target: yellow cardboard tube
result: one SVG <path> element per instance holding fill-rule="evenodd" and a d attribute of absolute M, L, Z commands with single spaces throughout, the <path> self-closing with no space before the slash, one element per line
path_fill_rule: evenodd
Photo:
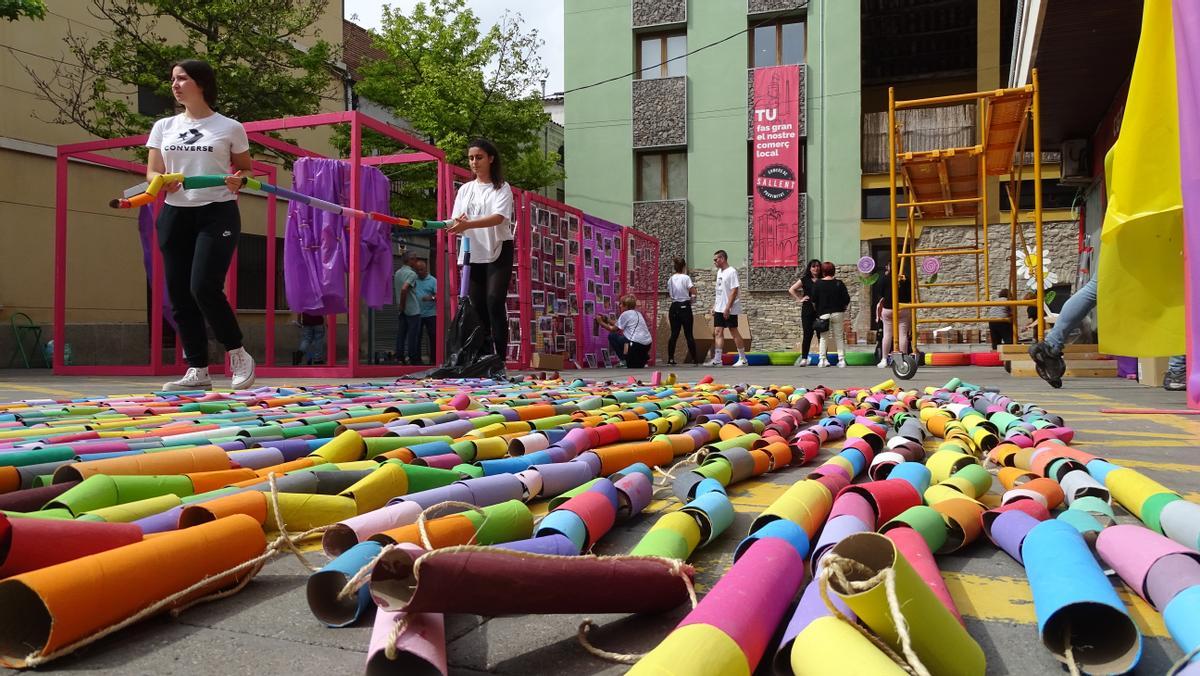
<path fill-rule="evenodd" d="M 473 442 L 476 453 L 475 461 L 502 458 L 508 456 L 508 451 L 509 441 L 499 436 L 477 439 Z"/>
<path fill-rule="evenodd" d="M 746 657 L 736 642 L 726 634 L 713 626 L 705 624 L 691 624 L 675 630 L 655 648 L 648 653 L 627 672 L 627 676 L 751 676 Z"/>
<path fill-rule="evenodd" d="M 928 488 L 923 496 L 927 505 L 932 506 L 944 501 L 951 500 L 967 499 L 973 502 L 979 502 L 946 484 L 937 484 Z"/>
<path fill-rule="evenodd" d="M 346 430 L 312 452 L 310 456 L 319 457 L 330 463 L 340 463 L 356 461 L 364 458 L 366 453 L 366 446 L 360 434 L 354 430 Z"/>
<path fill-rule="evenodd" d="M 882 652 L 856 629 L 840 619 L 832 616 L 824 616 L 815 620 L 795 637 L 792 649 L 790 662 L 795 676 L 827 676 L 834 673 L 840 676 L 902 676 L 907 673 Z"/>
<path fill-rule="evenodd" d="M 931 482 L 937 484 L 946 480 L 959 470 L 968 465 L 977 462 L 974 458 L 968 454 L 949 450 L 939 450 L 929 456 L 925 463 L 931 474 Z"/>
<path fill-rule="evenodd" d="M 353 499 L 357 507 L 357 513 L 362 514 L 382 507 L 392 498 L 406 494 L 408 490 L 408 476 L 401 464 L 384 462 L 377 469 L 342 492 L 338 495 Z"/>
<path fill-rule="evenodd" d="M 1126 468 L 1118 468 L 1107 473 L 1104 482 L 1112 496 L 1120 505 L 1142 520 L 1142 507 L 1148 498 L 1158 493 L 1173 493 L 1175 492 L 1135 470 Z"/>
<path fill-rule="evenodd" d="M 844 469 L 849 477 L 854 477 L 856 472 L 853 464 L 846 458 L 839 455 L 829 458 L 824 464 L 829 464 L 836 465 Z"/>
<path fill-rule="evenodd" d="M 357 515 L 357 505 L 349 497 L 312 494 L 278 493 L 279 513 L 286 528 L 290 531 L 302 531 L 338 522 Z M 264 525 L 267 530 L 274 530 L 278 527 L 274 505 L 268 498 L 266 521 Z"/>
<path fill-rule="evenodd" d="M 828 488 L 814 480 L 803 479 L 795 483 L 769 505 L 754 521 L 751 527 L 751 532 L 778 518 L 786 519 L 802 527 L 811 538 L 815 537 L 817 532 L 824 523 L 831 510 L 832 496 Z"/>
<path fill-rule="evenodd" d="M 181 498 L 173 494 L 167 494 L 127 503 L 97 509 L 85 513 L 99 518 L 110 523 L 131 523 L 136 520 L 162 512 L 182 504 Z"/>
<path fill-rule="evenodd" d="M 973 676 L 986 674 L 986 661 L 983 651 L 966 629 L 946 608 L 886 536 L 876 533 L 858 533 L 846 537 L 831 550 L 835 554 L 855 561 L 863 566 L 845 571 L 848 580 L 861 582 L 874 577 L 876 573 L 889 569 L 893 570 L 896 595 L 899 601 L 899 610 L 905 621 L 913 650 L 932 676 Z M 861 621 L 898 653 L 902 651 L 899 634 L 889 605 L 884 580 L 863 591 L 855 592 L 841 588 L 834 578 L 830 580 L 831 591 L 843 600 Z M 835 561 L 825 558 L 826 565 L 835 565 Z"/>

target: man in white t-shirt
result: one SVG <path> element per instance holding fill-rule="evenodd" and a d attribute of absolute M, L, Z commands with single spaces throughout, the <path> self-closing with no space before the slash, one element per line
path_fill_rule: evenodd
<path fill-rule="evenodd" d="M 732 366 L 740 367 L 748 365 L 743 348 L 743 341 L 738 329 L 738 318 L 743 310 L 740 300 L 740 285 L 736 269 L 729 265 L 726 251 L 719 250 L 714 253 L 713 261 L 717 268 L 713 313 L 714 341 L 714 355 L 710 366 L 721 366 L 724 337 L 724 330 L 728 329 L 732 336 L 739 356 Z"/>

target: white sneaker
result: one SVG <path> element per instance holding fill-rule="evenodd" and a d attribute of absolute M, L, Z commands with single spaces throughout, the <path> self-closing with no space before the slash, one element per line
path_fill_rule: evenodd
<path fill-rule="evenodd" d="M 245 389 L 253 385 L 255 381 L 255 362 L 251 355 L 242 347 L 229 352 L 232 375 L 231 389 L 238 390 Z"/>
<path fill-rule="evenodd" d="M 839 358 L 838 362 L 836 366 L 839 368 L 845 368 L 846 366 L 846 362 L 844 356 L 839 356 Z"/>
<path fill-rule="evenodd" d="M 885 357 L 877 364 L 877 368 L 887 368 L 889 364 L 887 359 L 889 358 Z"/>
<path fill-rule="evenodd" d="M 190 367 L 182 378 L 164 384 L 162 390 L 167 391 L 208 390 L 212 389 L 212 383 L 208 367 Z"/>
<path fill-rule="evenodd" d="M 830 363 L 825 358 L 821 358 L 818 364 L 818 368 L 826 368 L 830 366 Z"/>
<path fill-rule="evenodd" d="M 747 360 L 743 357 L 736 360 L 732 365 L 734 367 L 745 367 L 749 365 Z"/>
<path fill-rule="evenodd" d="M 809 360 L 807 356 L 802 356 L 797 358 L 794 362 L 794 366 L 799 367 L 805 367 L 809 365 Z"/>
<path fill-rule="evenodd" d="M 719 359 L 714 359 L 704 365 L 714 367 L 719 367 L 723 366 L 723 362 Z"/>

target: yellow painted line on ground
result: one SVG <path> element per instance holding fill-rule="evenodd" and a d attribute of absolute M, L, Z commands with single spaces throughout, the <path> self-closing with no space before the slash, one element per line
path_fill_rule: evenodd
<path fill-rule="evenodd" d="M 1148 461 L 1123 458 L 1112 458 L 1113 463 L 1124 467 L 1149 469 L 1174 472 L 1200 472 L 1200 464 L 1189 464 Z"/>
<path fill-rule="evenodd" d="M 1077 435 L 1097 435 L 1102 437 L 1106 435 L 1164 439 L 1185 440 L 1196 441 L 1195 435 L 1178 433 L 1140 431 L 1133 431 L 1097 428 L 1082 428 L 1078 427 L 1074 429 Z M 1086 440 L 1095 441 L 1089 436 L 1085 436 Z"/>
<path fill-rule="evenodd" d="M 1148 447 L 1167 448 L 1192 447 L 1196 445 L 1195 441 L 1153 439 L 1133 440 L 1104 440 L 1091 439 L 1073 441 L 1071 445 L 1081 448 L 1086 447 Z"/>
<path fill-rule="evenodd" d="M 81 398 L 86 396 L 85 394 L 75 391 L 23 385 L 7 381 L 0 381 L 0 389 L 10 389 L 25 392 L 54 395 L 75 398 Z"/>
<path fill-rule="evenodd" d="M 942 576 L 957 607 L 962 615 L 986 621 L 1004 621 L 1023 624 L 1037 624 L 1031 591 L 1027 580 L 1019 578 L 982 576 L 955 572 L 943 572 Z M 1122 587 L 1117 591 L 1133 619 L 1143 634 L 1156 637 L 1169 637 L 1161 616 L 1142 599 Z"/>

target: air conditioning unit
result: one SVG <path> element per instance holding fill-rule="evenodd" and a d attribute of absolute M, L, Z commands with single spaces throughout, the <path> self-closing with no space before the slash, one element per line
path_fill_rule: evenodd
<path fill-rule="evenodd" d="M 1091 183 L 1089 142 L 1085 139 L 1071 139 L 1062 142 L 1061 151 L 1061 174 L 1060 183 L 1067 185 L 1086 185 Z"/>

